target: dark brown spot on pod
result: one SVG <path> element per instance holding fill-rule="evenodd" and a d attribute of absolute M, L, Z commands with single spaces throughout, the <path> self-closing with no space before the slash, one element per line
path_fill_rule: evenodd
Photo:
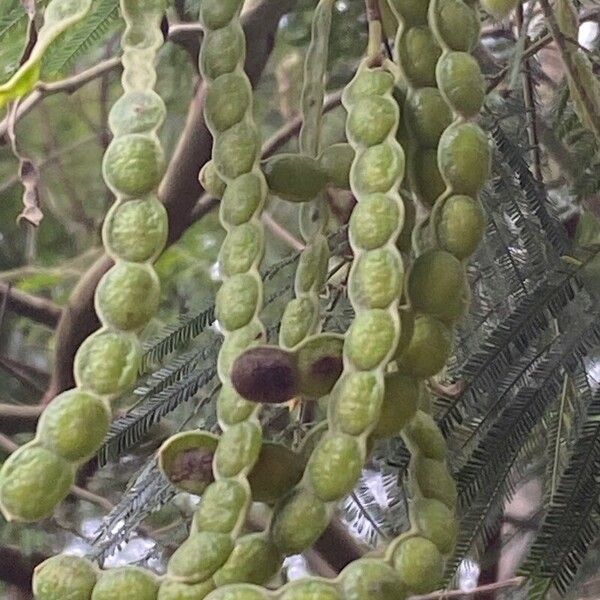
<path fill-rule="evenodd" d="M 292 399 L 298 392 L 299 375 L 295 359 L 289 352 L 277 347 L 261 346 L 251 348 L 238 357 L 234 363 L 231 374 L 231 380 L 236 391 L 245 399 L 253 402 L 275 404 L 283 403 Z"/>
<path fill-rule="evenodd" d="M 191 449 L 180 453 L 175 457 L 171 465 L 171 469 L 169 474 L 169 478 L 172 483 L 178 483 L 184 481 L 209 483 L 214 480 L 212 469 L 213 452 L 206 449 Z"/>

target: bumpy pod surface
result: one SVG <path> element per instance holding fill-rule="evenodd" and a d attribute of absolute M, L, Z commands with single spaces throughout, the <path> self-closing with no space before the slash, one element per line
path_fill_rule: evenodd
<path fill-rule="evenodd" d="M 34 571 L 33 588 L 34 597 L 38 600 L 90 600 L 98 575 L 96 568 L 88 560 L 73 556 L 59 555 L 51 558 L 38 565 Z"/>
<path fill-rule="evenodd" d="M 77 388 L 62 393 L 51 402 L 39 421 L 35 439 L 20 451 L 14 459 L 7 461 L 0 472 L 0 506 L 8 520 L 34 520 L 48 516 L 69 491 L 76 467 L 98 450 L 108 430 L 111 414 L 110 401 L 128 389 L 136 379 L 142 353 L 137 335 L 151 319 L 158 305 L 159 282 L 151 264 L 163 249 L 167 234 L 167 214 L 154 193 L 164 170 L 164 157 L 157 134 L 165 115 L 164 103 L 153 90 L 156 78 L 153 63 L 157 51 L 163 41 L 160 24 L 164 7 L 162 1 L 142 2 L 122 0 L 120 5 L 126 28 L 122 38 L 124 69 L 122 79 L 124 93 L 111 110 L 109 124 L 114 136 L 104 156 L 103 172 L 106 183 L 115 194 L 116 200 L 103 225 L 103 245 L 115 264 L 100 281 L 95 296 L 95 305 L 102 327 L 82 344 L 76 355 L 74 371 Z M 49 5 L 47 11 L 55 11 L 55 16 L 73 8 L 73 2 L 55 1 Z"/>

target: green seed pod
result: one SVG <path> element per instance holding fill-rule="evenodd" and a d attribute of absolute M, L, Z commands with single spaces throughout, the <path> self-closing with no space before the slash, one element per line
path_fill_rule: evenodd
<path fill-rule="evenodd" d="M 221 0 L 221 2 L 203 2 L 200 6 L 200 21 L 207 29 L 214 30 L 225 27 L 236 15 L 241 8 L 243 0 Z"/>
<path fill-rule="evenodd" d="M 298 154 L 279 154 L 262 161 L 261 166 L 271 193 L 284 200 L 301 203 L 312 200 L 324 189 L 328 182 L 328 175 L 320 165 L 318 160 L 309 156 Z"/>
<path fill-rule="evenodd" d="M 107 405 L 98 397 L 83 391 L 72 389 L 57 396 L 48 406 L 40 418 L 37 428 L 37 437 L 41 444 L 59 456 L 70 462 L 74 462 L 86 459 L 92 456 L 101 444 L 108 431 L 111 419 L 111 414 Z"/>
<path fill-rule="evenodd" d="M 102 572 L 95 587 L 91 596 L 92 600 L 113 600 L 130 597 L 139 600 L 156 600 L 158 592 L 158 583 L 155 577 L 150 573 L 140 568 L 134 567 L 124 567 Z"/>
<path fill-rule="evenodd" d="M 215 453 L 215 467 L 221 477 L 234 477 L 244 470 L 250 470 L 255 463 L 258 457 L 262 441 L 262 432 L 260 428 L 257 424 L 250 422 L 244 422 L 232 426 L 223 432 L 218 446 Z"/>
<path fill-rule="evenodd" d="M 244 399 L 236 392 L 234 388 L 228 386 L 220 389 L 217 405 L 217 415 L 220 422 L 226 425 L 230 426 L 245 420 L 249 417 L 256 408 L 255 404 Z"/>
<path fill-rule="evenodd" d="M 402 262 L 395 248 L 381 248 L 365 253 L 356 260 L 353 266 L 354 272 L 350 282 L 349 293 L 353 302 L 369 308 L 385 308 L 399 296 L 402 288 L 403 272 Z"/>
<path fill-rule="evenodd" d="M 469 54 L 465 52 L 448 52 L 441 57 L 436 66 L 436 79 L 441 92 L 448 103 L 456 112 L 466 117 L 475 117 L 481 109 L 485 96 L 484 79 L 477 61 Z"/>
<path fill-rule="evenodd" d="M 314 328 L 315 324 L 319 317 L 319 312 L 317 307 L 311 298 L 305 297 L 299 297 L 291 300 L 286 306 L 281 322 L 280 333 L 281 341 L 281 345 L 287 348 L 293 348 L 308 336 Z"/>
<path fill-rule="evenodd" d="M 158 452 L 158 466 L 167 479 L 179 489 L 194 494 L 201 495 L 209 483 L 213 481 L 212 462 L 218 441 L 218 437 L 205 431 L 185 431 L 170 437 L 162 445 Z"/>
<path fill-rule="evenodd" d="M 415 316 L 414 312 L 406 307 L 399 310 L 401 326 L 400 338 L 395 353 L 396 360 L 408 346 L 412 338 L 414 332 Z"/>
<path fill-rule="evenodd" d="M 446 189 L 446 184 L 442 178 L 438 165 L 438 155 L 436 150 L 430 149 L 425 150 L 418 150 L 415 154 L 413 162 L 413 168 L 415 184 L 416 189 L 419 200 L 429 207 L 432 207 L 437 200 Z"/>
<path fill-rule="evenodd" d="M 453 551 L 457 533 L 458 525 L 455 517 L 453 513 L 446 505 L 439 501 L 434 499 L 421 498 L 415 502 L 412 513 L 413 519 L 418 529 L 424 537 L 428 539 L 435 544 L 440 553 L 447 555 Z"/>
<path fill-rule="evenodd" d="M 475 195 L 489 177 L 491 156 L 487 136 L 478 126 L 472 123 L 459 123 L 449 126 L 441 137 L 438 149 L 438 162 L 442 176 L 453 192 L 458 194 Z"/>
<path fill-rule="evenodd" d="M 109 395 L 120 393 L 135 383 L 141 363 L 142 352 L 140 343 L 135 335 L 123 332 L 101 331 L 87 338 L 81 345 L 76 354 L 74 364 L 75 379 L 78 386 L 98 394 Z"/>
<path fill-rule="evenodd" d="M 385 438 L 398 435 L 412 419 L 417 410 L 419 394 L 419 386 L 417 380 L 401 373 L 394 373 L 387 376 L 385 380 L 385 392 L 378 423 L 371 434 L 378 438 Z"/>
<path fill-rule="evenodd" d="M 416 207 L 412 199 L 401 193 L 402 202 L 403 200 L 404 216 L 404 224 L 396 242 L 396 246 L 400 252 L 410 252 L 412 245 L 412 233 L 416 223 Z"/>
<path fill-rule="evenodd" d="M 299 391 L 309 397 L 318 398 L 325 396 L 329 393 L 338 379 L 343 367 L 342 358 L 344 338 L 340 335 L 334 334 L 320 334 L 307 338 L 295 351 L 299 377 Z"/>
<path fill-rule="evenodd" d="M 74 556 L 57 555 L 43 562 L 35 568 L 32 583 L 33 592 L 36 600 L 90 600 L 97 576 L 94 566 L 86 559 Z"/>
<path fill-rule="evenodd" d="M 443 503 L 453 510 L 456 504 L 457 496 L 456 483 L 448 471 L 444 462 L 438 461 L 420 456 L 415 457 L 415 474 L 420 490 L 424 497 L 436 499 Z"/>
<path fill-rule="evenodd" d="M 189 584 L 172 581 L 167 579 L 162 582 L 159 590 L 157 600 L 203 600 L 209 593 L 215 589 L 214 581 L 210 580 L 205 581 L 198 584 Z"/>
<path fill-rule="evenodd" d="M 113 205 L 108 214 L 103 226 L 103 236 L 106 249 L 111 256 L 133 262 L 143 262 L 155 259 L 163 249 L 167 240 L 168 220 L 165 206 L 154 196 L 139 200 L 133 200 Z"/>
<path fill-rule="evenodd" d="M 303 463 L 306 464 L 320 440 L 328 430 L 328 425 L 327 421 L 322 421 L 311 428 L 302 441 L 298 450 L 298 451 L 302 458 Z"/>
<path fill-rule="evenodd" d="M 396 342 L 394 321 L 387 311 L 380 309 L 374 309 L 363 312 L 356 317 L 347 334 L 345 348 L 348 358 L 358 370 L 368 370 L 385 361 L 393 350 Z"/>
<path fill-rule="evenodd" d="M 261 226 L 251 221 L 234 228 L 226 237 L 221 247 L 219 258 L 219 263 L 223 274 L 228 277 L 233 277 L 234 275 L 243 274 L 252 269 L 253 265 L 259 261 L 263 251 L 262 243 Z M 244 277 L 252 277 L 247 275 Z"/>
<path fill-rule="evenodd" d="M 397 203 L 391 198 L 383 194 L 378 193 L 366 196 L 355 207 L 350 218 L 349 233 L 353 243 L 365 250 L 372 250 L 384 246 L 393 235 L 395 230 L 395 226 L 401 218 Z"/>
<path fill-rule="evenodd" d="M 280 589 L 280 593 L 279 600 L 342 600 L 341 594 L 334 585 L 326 581 L 318 581 L 310 579 L 304 579 L 290 582 Z"/>
<path fill-rule="evenodd" d="M 437 148 L 438 142 L 443 132 L 452 122 L 452 113 L 446 102 L 436 87 L 425 87 L 414 91 L 407 100 L 405 108 L 407 123 L 421 148 Z"/>
<path fill-rule="evenodd" d="M 311 484 L 317 496 L 323 501 L 332 501 L 343 497 L 354 488 L 362 470 L 363 460 L 360 444 L 356 438 L 342 433 L 330 433 L 321 439 L 308 462 L 307 469 Z"/>
<path fill-rule="evenodd" d="M 398 106 L 392 98 L 373 95 L 357 99 L 355 103 L 351 105 L 347 123 L 347 127 L 352 137 L 353 144 L 359 144 L 367 147 L 382 143 L 396 126 L 399 116 Z"/>
<path fill-rule="evenodd" d="M 275 509 L 271 526 L 271 536 L 273 541 L 282 553 L 286 555 L 302 552 L 316 541 L 326 528 L 329 521 L 329 517 L 326 505 L 314 494 L 307 489 L 301 488 L 292 491 L 290 495 L 283 499 Z"/>
<path fill-rule="evenodd" d="M 206 489 L 199 507 L 195 515 L 193 530 L 198 531 L 204 530 L 219 533 L 228 533 L 233 530 L 238 520 L 238 516 L 248 503 L 248 495 L 245 487 L 235 480 L 221 480 L 215 482 Z"/>
<path fill-rule="evenodd" d="M 393 559 L 394 568 L 402 580 L 411 591 L 418 594 L 429 592 L 436 589 L 442 577 L 443 571 L 443 559 L 437 547 L 426 538 L 415 536 L 402 541 L 394 552 Z"/>
<path fill-rule="evenodd" d="M 435 224 L 437 239 L 439 240 L 440 246 L 461 260 L 467 258 L 475 252 L 485 232 L 485 214 L 479 200 L 463 195 L 454 195 L 445 200 L 437 216 Z"/>
<path fill-rule="evenodd" d="M 228 331 L 233 331 L 241 328 L 248 324 L 254 316 L 259 302 L 259 284 L 253 274 L 245 273 L 239 273 L 226 279 L 218 290 L 216 297 L 216 316 L 221 326 Z"/>
<path fill-rule="evenodd" d="M 233 549 L 233 543 L 229 535 L 211 532 L 199 532 L 191 534 L 175 552 L 171 557 L 168 564 L 168 576 L 173 580 L 188 583 L 199 583 L 211 577 L 227 560 Z"/>
<path fill-rule="evenodd" d="M 351 145 L 347 143 L 338 143 L 325 148 L 318 159 L 321 167 L 327 175 L 328 182 L 341 189 L 350 190 L 350 171 L 352 163 L 355 157 L 355 152 Z"/>
<path fill-rule="evenodd" d="M 330 254 L 328 248 L 326 239 L 321 237 L 312 241 L 301 253 L 297 269 L 295 285 L 296 289 L 296 293 L 307 293 L 313 290 L 320 291 L 324 284 L 327 275 L 326 270 Z"/>
<path fill-rule="evenodd" d="M 387 143 L 369 147 L 360 154 L 354 162 L 351 171 L 351 177 L 352 187 L 355 194 L 364 195 L 379 192 L 387 194 L 403 175 L 405 163 L 404 154 L 400 146 Z"/>
<path fill-rule="evenodd" d="M 217 199 L 221 199 L 225 193 L 226 189 L 226 185 L 217 172 L 212 159 L 211 161 L 206 162 L 200 171 L 199 176 L 199 183 L 207 193 Z"/>
<path fill-rule="evenodd" d="M 246 535 L 237 541 L 233 551 L 226 562 L 213 576 L 215 584 L 219 587 L 233 583 L 264 584 L 279 571 L 282 561 L 282 556 L 271 542 L 265 538 L 263 533 Z"/>
<path fill-rule="evenodd" d="M 434 38 L 429 27 L 424 25 L 410 28 L 403 35 L 400 40 L 400 44 L 398 49 L 400 62 L 404 69 L 406 77 L 411 84 L 415 87 L 436 86 L 435 73 L 436 64 L 441 54 L 441 50 Z"/>
<path fill-rule="evenodd" d="M 160 128 L 166 116 L 165 104 L 158 94 L 151 89 L 130 91 L 122 95 L 111 108 L 108 121 L 110 128 L 116 137 L 133 133 L 143 133 Z"/>
<path fill-rule="evenodd" d="M 418 378 L 426 378 L 437 374 L 444 366 L 450 354 L 452 340 L 451 331 L 439 320 L 427 315 L 420 315 L 415 320 L 415 329 L 408 348 L 399 356 L 398 367 L 401 372 L 406 373 Z"/>
<path fill-rule="evenodd" d="M 263 403 L 279 403 L 286 402 L 293 398 L 299 391 L 300 374 L 297 365 L 296 357 L 292 353 L 276 347 L 259 346 L 248 349 L 236 359 L 231 370 L 231 380 L 234 387 L 241 396 L 249 401 Z"/>
<path fill-rule="evenodd" d="M 340 390 L 337 396 L 333 413 L 333 420 L 337 428 L 347 434 L 357 436 L 361 434 L 377 421 L 383 398 L 383 389 L 374 373 L 356 372 L 347 374 L 341 382 Z"/>
<path fill-rule="evenodd" d="M 248 347 L 260 341 L 264 335 L 264 330 L 256 321 L 252 321 L 251 323 L 240 329 L 229 333 L 223 341 L 218 359 L 218 369 L 220 373 L 230 373 L 232 369 L 234 362 Z"/>
<path fill-rule="evenodd" d="M 239 64 L 243 64 L 245 57 L 245 39 L 243 30 L 240 23 L 236 20 L 218 29 L 206 31 L 201 47 L 199 60 L 202 73 L 207 77 L 213 80 L 222 75 L 233 72 Z"/>
<path fill-rule="evenodd" d="M 378 69 L 361 69 L 347 87 L 344 93 L 348 104 L 352 104 L 365 97 L 374 95 L 381 96 L 391 91 L 394 86 L 394 77 L 390 72 Z"/>
<path fill-rule="evenodd" d="M 234 179 L 252 170 L 260 147 L 257 129 L 245 121 L 235 125 L 218 136 L 214 141 L 213 154 L 213 162 L 220 177 L 226 180 Z"/>
<path fill-rule="evenodd" d="M 443 250 L 432 249 L 425 252 L 415 260 L 408 278 L 407 291 L 413 308 L 442 319 L 456 319 L 462 312 L 462 305 L 466 300 L 467 293 L 462 264 L 455 256 Z"/>
<path fill-rule="evenodd" d="M 406 433 L 411 443 L 415 445 L 423 456 L 440 461 L 446 459 L 447 448 L 445 440 L 440 430 L 435 421 L 430 415 L 420 409 L 414 417 L 406 429 Z"/>
<path fill-rule="evenodd" d="M 447 46 L 452 50 L 464 52 L 472 52 L 475 48 L 479 40 L 480 30 L 480 23 L 477 11 L 470 7 L 462 0 L 438 0 L 436 20 L 437 20 L 437 28 L 441 37 Z"/>
<path fill-rule="evenodd" d="M 231 226 L 238 226 L 250 220 L 261 207 L 263 202 L 263 183 L 261 178 L 255 173 L 244 173 L 229 183 L 223 195 L 220 210 L 220 217 L 223 222 Z"/>
<path fill-rule="evenodd" d="M 103 170 L 105 179 L 107 183 L 115 193 L 121 193 L 128 196 L 137 197 L 150 193 L 157 186 L 161 179 L 165 168 L 165 159 L 160 145 L 154 136 L 134 133 L 121 136 L 114 138 L 106 151 L 103 161 Z"/>
<path fill-rule="evenodd" d="M 507 17 L 516 7 L 519 4 L 520 0 L 480 0 L 481 8 L 497 19 L 502 19 Z"/>
<path fill-rule="evenodd" d="M 96 293 L 96 311 L 103 322 L 123 331 L 132 331 L 139 330 L 147 324 L 158 308 L 160 293 L 160 283 L 154 270 L 149 265 L 130 263 L 118 263 L 103 276 L 98 285 Z"/>
<path fill-rule="evenodd" d="M 0 479 L 0 507 L 7 520 L 22 521 L 27 522 L 36 521 L 49 516 L 53 513 L 55 506 L 65 498 L 74 482 L 74 469 L 72 465 L 49 450 L 29 442 L 17 450 L 4 462 Z"/>
<path fill-rule="evenodd" d="M 262 445 L 258 459 L 248 477 L 253 500 L 257 502 L 263 502 L 269 504 L 273 504 L 287 494 L 301 479 L 304 467 L 304 461 L 301 455 L 281 444 L 271 442 L 267 442 Z"/>
<path fill-rule="evenodd" d="M 268 600 L 269 597 L 267 591 L 260 587 L 249 584 L 234 584 L 225 586 L 216 590 L 209 595 L 205 600 Z"/>
<path fill-rule="evenodd" d="M 204 112 L 208 125 L 213 132 L 223 132 L 241 121 L 251 105 L 251 89 L 247 77 L 240 70 L 218 76 L 207 89 Z"/>
<path fill-rule="evenodd" d="M 394 569 L 381 560 L 370 558 L 363 558 L 350 563 L 340 574 L 344 600 L 401 600 L 406 597 L 406 589 Z"/>

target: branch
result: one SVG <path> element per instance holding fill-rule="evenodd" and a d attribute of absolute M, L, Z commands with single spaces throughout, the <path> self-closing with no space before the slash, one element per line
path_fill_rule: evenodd
<path fill-rule="evenodd" d="M 28 318 L 54 329 L 57 325 L 61 316 L 62 312 L 61 308 L 49 300 L 31 295 L 27 293 L 12 288 L 7 284 L 0 281 L 0 297 L 7 297 L 7 310 Z"/>
<path fill-rule="evenodd" d="M 16 405 L 4 403 L 0 405 L 0 414 L 1 432 L 4 434 L 13 434 L 23 432 L 30 432 L 35 430 L 38 419 L 42 411 L 43 407 L 39 405 Z"/>
<path fill-rule="evenodd" d="M 201 85 L 192 101 L 185 126 L 160 188 L 159 195 L 166 207 L 169 218 L 169 244 L 177 240 L 194 219 L 194 207 L 203 190 L 198 181 L 198 171 L 210 158 L 212 139 L 203 117 L 205 87 Z M 83 340 L 99 326 L 93 305 L 94 292 L 99 280 L 113 263 L 107 256 L 103 256 L 84 274 L 72 295 L 58 325 L 55 347 L 55 367 L 51 383 L 43 400 L 47 402 L 60 392 L 74 385 L 72 370 L 74 354 Z M 280 17 L 294 6 L 295 0 L 271 0 L 261 4 L 245 18 L 245 30 L 248 48 L 245 68 L 253 85 L 257 83 L 272 49 Z"/>
<path fill-rule="evenodd" d="M 409 600 L 444 600 L 450 598 L 472 597 L 476 594 L 490 591 L 494 591 L 511 587 L 520 587 L 525 581 L 525 577 L 514 577 L 514 578 L 481 586 L 479 586 L 468 591 L 456 590 L 446 591 L 442 590 L 424 595 L 409 596 Z"/>
<path fill-rule="evenodd" d="M 23 554 L 18 548 L 11 546 L 0 546 L 0 580 L 8 584 L 13 585 L 25 590 L 30 590 L 34 568 L 49 557 L 38 552 L 27 555 Z"/>

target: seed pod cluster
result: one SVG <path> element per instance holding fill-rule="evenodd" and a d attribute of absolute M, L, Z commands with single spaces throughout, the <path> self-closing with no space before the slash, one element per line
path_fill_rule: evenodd
<path fill-rule="evenodd" d="M 124 69 L 122 79 L 124 93 L 110 111 L 109 122 L 114 137 L 105 153 L 103 167 L 104 179 L 117 198 L 103 225 L 104 248 L 115 264 L 102 278 L 96 290 L 95 308 L 103 326 L 83 342 L 75 358 L 74 374 L 77 387 L 62 393 L 50 403 L 40 419 L 34 440 L 17 450 L 6 462 L 0 472 L 0 508 L 8 520 L 34 521 L 51 515 L 55 507 L 69 493 L 77 466 L 92 456 L 99 448 L 108 430 L 111 418 L 111 402 L 134 383 L 141 361 L 142 351 L 137 335 L 155 314 L 159 299 L 159 280 L 151 264 L 163 249 L 167 235 L 167 213 L 155 193 L 163 172 L 164 160 L 157 132 L 166 114 L 163 100 L 153 90 L 156 78 L 153 64 L 156 53 L 163 41 L 160 22 L 164 8 L 162 1 L 121 0 L 121 10 L 127 26 L 122 39 Z M 60 13 L 59 2 L 53 2 L 54 11 Z M 63 10 L 70 10 L 70 2 L 64 2 Z"/>

